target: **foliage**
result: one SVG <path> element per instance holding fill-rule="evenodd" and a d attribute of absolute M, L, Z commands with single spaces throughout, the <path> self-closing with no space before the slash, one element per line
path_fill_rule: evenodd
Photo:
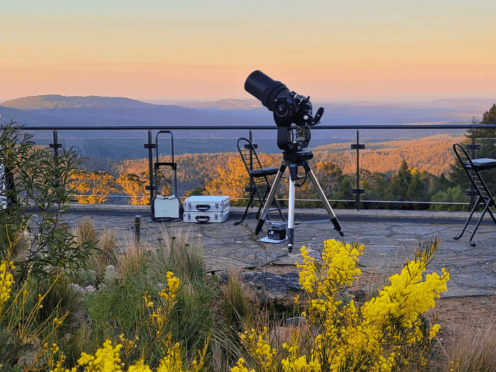
<path fill-rule="evenodd" d="M 32 267 L 32 275 L 36 277 L 56 276 L 58 272 L 68 272 L 80 270 L 89 256 L 92 248 L 90 243 L 77 244 L 69 230 L 61 220 L 61 216 L 68 209 L 66 205 L 73 192 L 69 185 L 79 159 L 72 150 L 64 151 L 62 155 L 54 156 L 50 150 L 36 147 L 31 140 L 32 136 L 22 131 L 22 127 L 13 121 L 8 124 L 1 124 L 0 145 L 0 161 L 5 167 L 5 174 L 10 176 L 8 189 L 0 191 L 9 201 L 7 208 L 0 212 L 0 255 L 5 261 L 15 260 L 20 278 L 26 279 L 28 269 Z M 32 237 L 24 252 L 20 252 L 16 257 L 10 257 L 14 248 L 25 233 Z"/>
<path fill-rule="evenodd" d="M 426 365 L 433 338 L 439 330 L 439 325 L 429 326 L 422 314 L 434 307 L 436 298 L 447 289 L 446 283 L 449 279 L 449 274 L 443 270 L 441 277 L 435 273 L 423 276 L 427 265 L 431 260 L 439 242 L 435 241 L 429 246 L 424 246 L 416 252 L 414 260 L 407 263 L 401 272 L 390 277 L 390 284 L 383 287 L 378 296 L 358 307 L 354 300 L 344 303 L 340 295 L 344 288 L 353 284 L 360 272 L 356 265 L 364 247 L 356 244 L 350 245 L 331 240 L 325 241 L 321 264 L 309 255 L 304 246 L 300 249 L 305 263 L 298 265 L 300 272 L 300 283 L 308 298 L 305 311 L 302 315 L 314 331 L 306 334 L 311 343 L 302 343 L 300 339 L 302 335 L 297 327 L 290 343 L 283 345 L 287 355 L 279 363 L 274 357 L 278 352 L 270 347 L 266 329 L 261 334 L 249 329 L 240 338 L 261 372 L 279 369 L 286 371 L 388 371 L 422 370 Z M 240 359 L 232 371 L 241 372 L 249 372 Z"/>
<path fill-rule="evenodd" d="M 455 187 L 449 187 L 443 191 L 442 189 L 432 196 L 431 201 L 436 202 L 463 203 L 465 203 L 469 200 L 466 196 L 464 191 L 460 185 Z M 433 204 L 430 206 L 430 210 L 439 210 L 460 211 L 468 210 L 467 206 L 461 205 L 439 205 Z"/>
<path fill-rule="evenodd" d="M 88 371 L 122 371 L 127 364 L 129 372 L 148 371 L 152 370 L 145 362 L 155 348 L 159 347 L 163 356 L 158 363 L 157 372 L 198 372 L 202 369 L 208 344 L 208 339 L 199 355 L 199 361 L 193 360 L 191 364 L 191 369 L 184 369 L 183 357 L 179 343 L 173 343 L 171 335 L 167 328 L 169 318 L 177 300 L 177 294 L 181 284 L 179 279 L 175 277 L 172 272 L 167 272 L 167 288 L 162 289 L 154 299 L 145 293 L 142 309 L 144 325 L 148 332 L 148 343 L 138 343 L 140 338 L 128 339 L 122 334 L 114 344 L 110 339 L 105 340 L 102 347 L 93 354 L 82 353 L 75 367 L 71 368 L 70 372 L 75 372 L 79 370 Z M 56 345 L 45 352 L 48 356 L 50 371 L 57 372 L 62 372 L 66 370 L 64 366 L 65 358 Z M 131 357 L 139 351 L 138 358 L 133 362 Z"/>
<path fill-rule="evenodd" d="M 117 260 L 117 272 L 111 273 L 111 267 L 107 267 L 105 276 L 97 291 L 87 295 L 85 309 L 88 315 L 88 322 L 93 332 L 94 342 L 101 345 L 107 339 L 118 341 L 120 334 L 130 335 L 131 339 L 137 338 L 135 344 L 139 351 L 146 347 L 148 351 L 148 363 L 157 366 L 162 355 L 159 346 L 152 348 L 153 341 L 148 330 L 148 313 L 142 308 L 143 293 L 147 293 L 148 303 L 157 303 L 157 296 L 149 295 L 158 292 L 168 280 L 171 271 L 178 272 L 177 276 L 181 281 L 181 290 L 177 292 L 173 308 L 168 316 L 166 326 L 172 341 L 180 343 L 184 359 L 193 360 L 197 348 L 201 349 L 208 338 L 214 323 L 214 309 L 212 305 L 219 293 L 216 280 L 206 280 L 201 246 L 193 241 L 186 235 L 169 236 L 165 230 L 159 244 L 159 248 L 155 247 L 146 252 L 146 247 L 135 246 L 133 242 L 126 248 L 126 253 L 119 256 Z M 135 352 L 133 358 L 138 357 Z"/>
<path fill-rule="evenodd" d="M 205 191 L 207 195 L 224 195 L 228 196 L 232 199 L 237 199 L 246 197 L 246 192 L 244 188 L 249 185 L 249 177 L 242 161 L 238 156 L 229 161 L 226 169 L 218 167 L 217 171 L 218 175 L 208 181 L 205 186 Z"/>
<path fill-rule="evenodd" d="M 365 194 L 361 196 L 362 203 L 360 208 L 403 209 L 426 209 L 430 205 L 390 203 L 397 197 L 404 201 L 417 201 L 428 202 L 433 194 L 453 186 L 468 184 L 466 174 L 452 175 L 448 185 L 444 185 L 440 180 L 445 179 L 451 166 L 457 167 L 451 145 L 461 139 L 446 135 L 437 135 L 415 140 L 375 143 L 360 153 L 360 188 L 365 189 Z M 247 201 L 237 198 L 246 198 L 248 195 L 245 189 L 249 184 L 249 179 L 242 161 L 237 153 L 221 153 L 217 154 L 185 154 L 176 157 L 179 190 L 183 197 L 194 195 L 230 195 L 232 205 L 244 205 Z M 355 196 L 350 190 L 356 187 L 355 172 L 356 156 L 354 152 L 344 151 L 345 144 L 318 147 L 314 152 L 315 158 L 312 168 L 327 198 L 337 200 L 355 200 Z M 147 192 L 143 189 L 149 182 L 143 170 L 148 167 L 146 158 L 137 160 L 125 160 L 111 168 L 104 168 L 116 175 L 113 181 L 117 188 L 116 192 L 130 195 L 129 203 L 147 203 Z M 318 201 L 297 201 L 299 207 L 319 207 L 318 196 L 309 181 L 296 191 L 298 199 L 314 199 Z M 260 153 L 262 164 L 266 167 L 280 166 L 279 154 L 268 155 Z M 163 194 L 170 192 L 170 183 L 160 171 L 157 176 L 164 178 L 157 183 L 164 183 Z M 354 202 L 336 202 L 335 206 L 339 208 L 348 208 L 356 206 Z M 287 197 L 287 185 L 283 182 L 278 193 L 279 198 Z M 171 157 L 161 157 L 160 161 L 169 162 Z M 384 200 L 384 203 L 372 203 L 367 200 Z M 447 205 L 448 210 L 453 209 Z"/>
<path fill-rule="evenodd" d="M 46 292 L 39 293 L 31 288 L 32 281 L 28 273 L 28 278 L 21 285 L 16 288 L 12 272 L 15 268 L 12 262 L 2 261 L 0 265 L 0 364 L 4 370 L 39 370 L 44 362 L 43 357 L 45 348 L 54 339 L 57 329 L 62 325 L 68 314 L 67 312 L 58 317 L 52 312 L 45 316 L 41 316 L 47 296 L 53 287 L 46 288 Z M 41 321 L 39 316 L 44 317 Z M 54 280 L 54 284 L 58 281 Z"/>
<path fill-rule="evenodd" d="M 215 316 L 215 303 L 219 295 L 218 283 L 215 277 L 205 278 L 205 265 L 201 243 L 200 239 L 193 239 L 189 234 L 176 231 L 170 233 L 163 229 L 159 248 L 149 254 L 150 269 L 151 275 L 158 278 L 163 277 L 167 270 L 174 271 L 183 284 L 182 289 L 178 294 L 177 304 L 171 315 L 171 333 L 174 340 L 178 340 L 187 351 L 186 357 L 191 358 L 194 349 L 202 346 L 214 326 Z"/>
<path fill-rule="evenodd" d="M 116 180 L 116 184 L 121 187 L 123 192 L 130 196 L 130 205 L 145 205 L 149 204 L 149 197 L 144 197 L 147 192 L 145 188 L 146 181 L 140 179 L 138 175 L 131 173 L 126 172 L 119 175 L 119 176 Z"/>
<path fill-rule="evenodd" d="M 228 277 L 228 281 L 223 291 L 224 298 L 223 305 L 223 315 L 226 322 L 236 328 L 239 333 L 251 310 L 249 300 L 244 291 L 238 273 L 230 270 Z"/>
<path fill-rule="evenodd" d="M 83 170 L 79 170 L 71 175 L 71 180 L 74 186 L 76 193 L 75 199 L 80 203 L 87 204 L 104 204 L 108 199 L 109 194 L 117 191 L 114 177 L 109 173 L 102 171 L 97 171 L 87 172 Z"/>

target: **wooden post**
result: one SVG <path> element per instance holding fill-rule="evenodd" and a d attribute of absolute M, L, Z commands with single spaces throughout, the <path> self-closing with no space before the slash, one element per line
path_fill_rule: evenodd
<path fill-rule="evenodd" d="M 140 220 L 141 216 L 140 215 L 136 215 L 135 218 L 135 243 L 138 244 L 140 240 Z"/>

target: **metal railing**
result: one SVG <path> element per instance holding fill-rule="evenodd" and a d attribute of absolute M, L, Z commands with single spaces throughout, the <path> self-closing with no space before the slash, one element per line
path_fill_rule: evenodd
<path fill-rule="evenodd" d="M 472 157 L 476 157 L 476 151 L 480 149 L 480 145 L 476 143 L 477 139 L 475 136 L 477 129 L 496 129 L 496 124 L 428 124 L 422 125 L 416 124 L 414 125 L 320 125 L 312 127 L 312 131 L 322 131 L 351 130 L 356 131 L 356 142 L 351 144 L 351 150 L 356 150 L 356 187 L 351 189 L 351 193 L 355 195 L 355 200 L 329 200 L 335 202 L 354 202 L 358 210 L 362 202 L 373 203 L 420 204 L 443 204 L 447 205 L 470 204 L 468 203 L 434 202 L 430 201 L 398 201 L 376 200 L 362 200 L 361 196 L 366 192 L 360 185 L 360 151 L 366 149 L 366 143 L 360 143 L 360 131 L 366 130 L 379 131 L 379 130 L 388 131 L 394 130 L 405 131 L 450 130 L 471 131 L 471 135 L 472 143 L 466 147 L 471 151 Z M 248 131 L 249 138 L 252 140 L 254 131 L 273 131 L 277 130 L 277 126 L 194 126 L 105 126 L 101 127 L 87 126 L 22 126 L 23 130 L 28 131 L 52 131 L 52 141 L 49 145 L 54 151 L 54 156 L 58 156 L 58 152 L 62 145 L 59 141 L 58 133 L 62 131 L 144 131 L 143 143 L 146 148 L 147 134 L 150 131 L 172 131 L 176 132 L 199 131 L 220 131 L 237 130 Z"/>

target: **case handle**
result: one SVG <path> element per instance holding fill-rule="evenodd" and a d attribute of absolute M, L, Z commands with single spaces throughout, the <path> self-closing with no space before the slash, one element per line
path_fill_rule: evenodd
<path fill-rule="evenodd" d="M 205 223 L 209 221 L 210 219 L 210 217 L 208 216 L 196 216 L 196 218 L 197 222 L 201 223 Z"/>

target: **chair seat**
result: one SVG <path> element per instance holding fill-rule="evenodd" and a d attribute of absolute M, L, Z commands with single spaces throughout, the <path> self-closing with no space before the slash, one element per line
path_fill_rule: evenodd
<path fill-rule="evenodd" d="M 478 170 L 482 170 L 496 168 L 496 159 L 485 158 L 481 158 L 479 159 L 473 159 L 472 162 L 474 165 Z"/>
<path fill-rule="evenodd" d="M 273 175 L 277 174 L 278 170 L 279 169 L 274 167 L 272 168 L 267 168 L 252 170 L 250 171 L 250 175 L 254 177 L 261 177 L 266 176 Z"/>

